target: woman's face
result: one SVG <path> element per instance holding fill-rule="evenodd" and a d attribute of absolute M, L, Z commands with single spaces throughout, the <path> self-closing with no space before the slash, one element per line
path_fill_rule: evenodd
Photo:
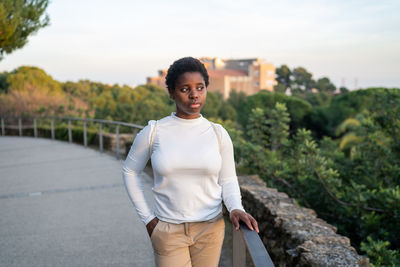
<path fill-rule="evenodd" d="M 170 93 L 170 97 L 175 101 L 176 107 L 176 116 L 186 119 L 194 119 L 200 117 L 200 112 L 202 108 L 205 103 L 207 94 L 205 82 L 203 76 L 198 72 L 185 72 L 179 76 L 176 82 L 174 91 Z"/>

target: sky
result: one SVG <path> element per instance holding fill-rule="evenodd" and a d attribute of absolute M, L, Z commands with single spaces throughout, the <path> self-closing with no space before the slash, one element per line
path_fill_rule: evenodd
<path fill-rule="evenodd" d="M 46 10 L 50 18 L 50 25 L 29 38 L 27 46 L 8 55 L 0 62 L 0 71 L 10 71 L 22 65 L 38 66 L 59 81 L 76 81 L 84 79 L 112 84 L 126 84 L 132 86 L 145 83 L 147 76 L 157 76 L 158 70 L 168 68 L 173 61 L 185 56 L 201 57 L 205 56 L 238 59 L 259 57 L 277 66 L 285 64 L 291 68 L 302 66 L 312 73 L 314 78 L 329 77 L 338 87 L 343 85 L 351 89 L 377 86 L 400 87 L 400 0 L 371 0 L 337 0 L 333 1 L 313 0 L 272 1 L 268 0 L 213 0 L 194 1 L 186 0 L 151 1 L 125 0 L 104 1 L 100 0 L 52 0 Z"/>

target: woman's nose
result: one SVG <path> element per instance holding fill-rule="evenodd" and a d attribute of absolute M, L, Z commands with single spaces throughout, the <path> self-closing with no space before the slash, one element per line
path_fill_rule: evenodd
<path fill-rule="evenodd" d="M 190 98 L 195 99 L 193 98 L 198 98 L 198 91 L 196 90 L 191 90 L 190 95 L 189 93 Z"/>

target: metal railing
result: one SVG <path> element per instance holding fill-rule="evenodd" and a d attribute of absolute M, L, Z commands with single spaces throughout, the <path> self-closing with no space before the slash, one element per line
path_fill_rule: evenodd
<path fill-rule="evenodd" d="M 133 136 L 135 137 L 139 129 L 145 128 L 143 126 L 135 124 L 123 122 L 116 121 L 112 121 L 97 119 L 80 118 L 68 117 L 24 117 L 24 119 L 32 119 L 34 125 L 28 125 L 28 128 L 33 127 L 34 137 L 38 137 L 38 129 L 37 120 L 42 119 L 50 119 L 50 123 L 51 139 L 55 140 L 55 120 L 61 120 L 67 121 L 68 125 L 67 127 L 68 133 L 68 142 L 73 143 L 71 121 L 78 121 L 82 122 L 83 132 L 83 144 L 86 148 L 88 146 L 87 139 L 87 123 L 98 123 L 99 148 L 100 152 L 104 152 L 103 143 L 103 125 L 106 124 L 115 126 L 116 145 L 115 149 L 117 159 L 120 159 L 120 146 L 119 142 L 120 136 L 120 126 L 124 126 L 128 127 L 133 128 Z M 15 128 L 14 125 L 5 125 L 5 118 L 1 118 L 1 123 L 2 135 L 5 136 L 6 134 L 6 126 L 9 128 Z M 19 136 L 23 136 L 23 130 L 22 119 L 21 116 L 18 120 L 18 127 Z"/>
<path fill-rule="evenodd" d="M 251 260 L 255 267 L 273 267 L 274 265 L 265 247 L 256 231 L 251 231 L 244 222 L 240 222 L 240 227 L 239 232 L 232 227 L 232 241 L 233 245 L 232 249 L 233 255 L 233 267 L 241 267 L 246 266 L 246 248 L 249 253 Z"/>
<path fill-rule="evenodd" d="M 247 226 L 247 225 L 241 222 L 239 231 L 237 231 L 232 227 L 232 252 L 233 267 L 241 267 L 246 266 L 246 248 L 255 267 L 273 267 L 274 265 L 265 247 L 256 231 L 251 231 Z M 33 121 L 33 125 L 29 125 L 24 127 L 33 127 L 34 137 L 38 137 L 38 132 L 37 119 L 50 119 L 51 139 L 55 139 L 55 129 L 54 124 L 55 120 L 66 120 L 68 123 L 68 142 L 73 143 L 71 121 L 81 121 L 83 129 L 83 142 L 84 146 L 87 146 L 87 122 L 98 123 L 99 147 L 100 152 L 103 152 L 103 124 L 115 125 L 116 145 L 116 157 L 120 159 L 119 138 L 119 126 L 125 126 L 133 128 L 133 136 L 135 137 L 139 129 L 145 128 L 140 125 L 122 122 L 96 119 L 75 118 L 69 117 L 30 117 Z M 22 118 L 18 118 L 18 130 L 19 136 L 23 136 L 23 131 Z M 1 125 L 2 135 L 6 136 L 6 126 L 4 118 L 1 118 Z M 8 125 L 9 128 L 15 129 L 15 125 Z"/>

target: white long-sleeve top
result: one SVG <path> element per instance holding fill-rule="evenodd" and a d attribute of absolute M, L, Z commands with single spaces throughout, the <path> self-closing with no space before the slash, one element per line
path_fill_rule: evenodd
<path fill-rule="evenodd" d="M 226 130 L 220 124 L 215 124 L 217 131 L 214 130 L 210 122 L 202 116 L 196 119 L 182 119 L 173 114 L 158 121 L 151 153 L 150 147 L 155 121 L 151 121 L 136 137 L 123 166 L 123 177 L 128 194 L 136 209 L 142 221 L 146 224 L 156 217 L 166 222 L 175 223 L 206 221 L 216 216 L 222 211 L 222 199 L 229 212 L 235 209 L 243 210 L 238 182 L 235 168 L 232 142 Z M 153 213 L 145 199 L 141 179 L 141 173 L 150 157 L 154 174 L 154 185 L 152 189 L 154 198 L 154 211 Z M 221 145 L 219 145 L 217 135 L 219 134 Z"/>

